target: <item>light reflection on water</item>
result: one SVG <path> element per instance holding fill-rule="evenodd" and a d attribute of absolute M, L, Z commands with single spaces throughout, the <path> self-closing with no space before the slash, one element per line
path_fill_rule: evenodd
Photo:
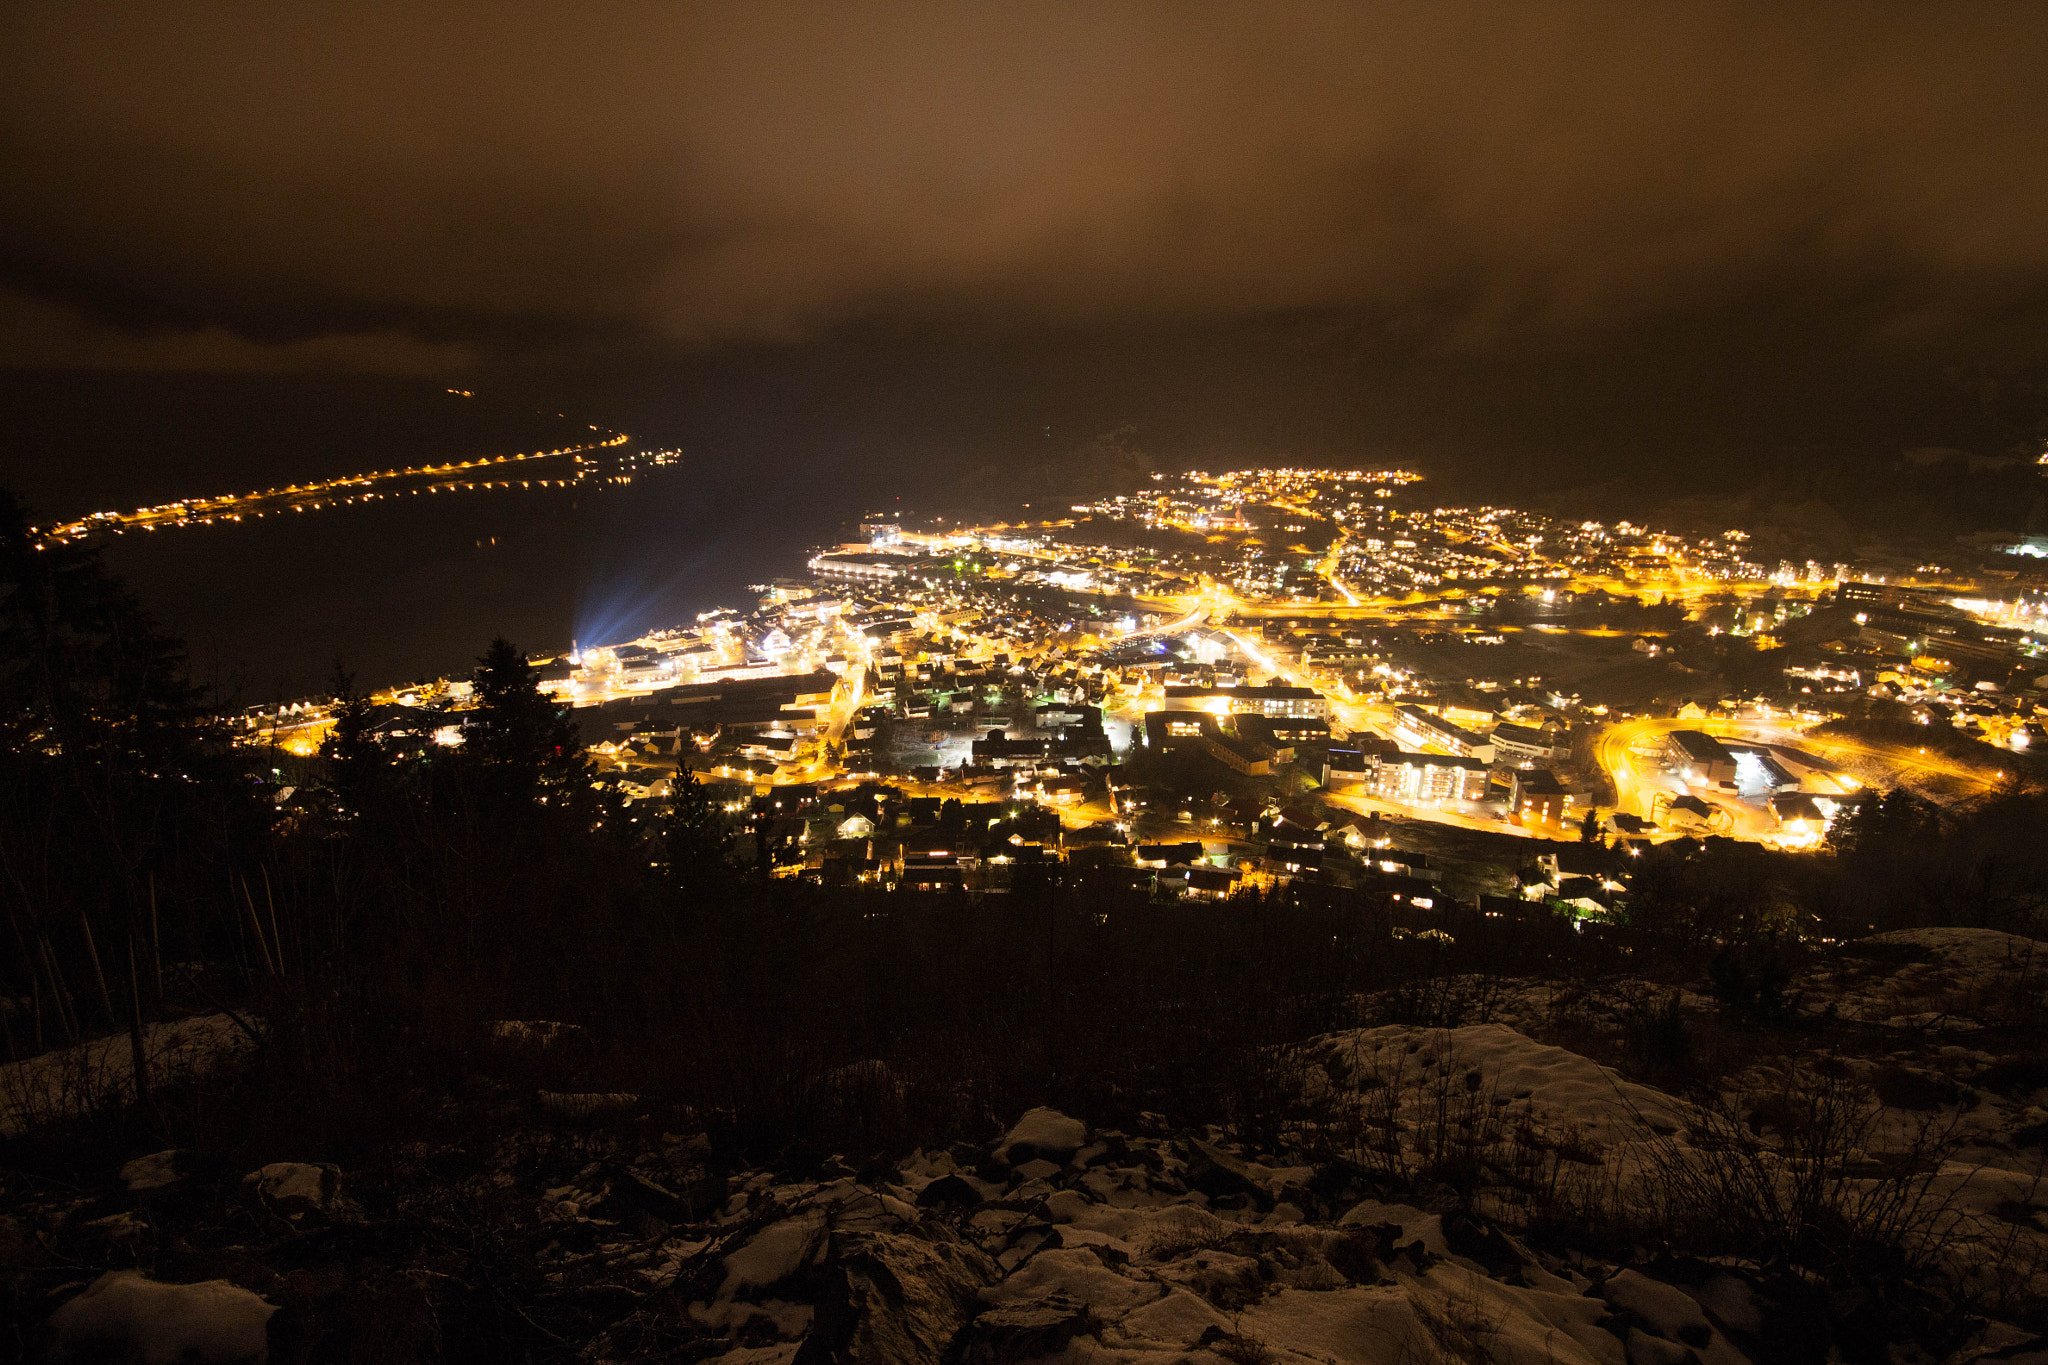
<path fill-rule="evenodd" d="M 859 517 L 858 491 L 830 478 L 787 476 L 781 480 L 688 458 L 671 467 L 639 472 L 630 484 L 560 489 L 482 490 L 326 509 L 316 514 L 128 535 L 104 541 L 108 561 L 164 623 L 187 638 L 199 679 L 254 702 L 321 689 L 338 659 L 367 687 L 464 670 L 494 635 L 503 634 L 532 653 L 616 640 L 687 620 L 715 605 L 750 605 L 747 584 L 799 572 L 810 545 L 838 537 L 842 523 Z"/>

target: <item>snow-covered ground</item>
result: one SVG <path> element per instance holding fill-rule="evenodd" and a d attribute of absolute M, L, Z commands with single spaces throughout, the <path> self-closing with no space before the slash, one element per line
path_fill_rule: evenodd
<path fill-rule="evenodd" d="M 1714 1019 L 1707 996 L 1641 981 L 1475 983 L 1484 1020 L 1448 1029 L 1392 1024 L 1310 1037 L 1285 1055 L 1295 1093 L 1254 1146 L 1218 1128 L 1175 1129 L 1152 1119 L 1118 1132 L 1048 1108 L 1029 1109 L 981 1144 L 922 1149 L 860 1167 L 720 1171 L 703 1132 L 651 1133 L 635 1095 L 524 1094 L 527 1131 L 509 1133 L 478 1178 L 520 1267 L 536 1333 L 550 1305 L 610 1305 L 588 1339 L 558 1343 L 588 1361 L 988 1363 L 1573 1362 L 1636 1365 L 1876 1358 L 1858 1323 L 1888 1322 L 1840 1290 L 1726 1246 L 1664 1245 L 1664 1218 L 1698 1216 L 1684 1182 L 1734 1162 L 1749 1197 L 1769 1204 L 1822 1159 L 1842 1229 L 1907 1199 L 1919 1214 L 1902 1246 L 1981 1293 L 1982 1315 L 1947 1324 L 1938 1352 L 1889 1359 L 2048 1361 L 2048 1342 L 2006 1322 L 2047 1304 L 2048 1009 L 2032 942 L 1985 930 L 1887 934 L 1821 957 L 1791 983 L 1794 1022 L 1725 1028 L 1738 1049 L 1713 1086 L 1675 1094 L 1604 1066 L 1615 1033 L 1652 997 Z M 345 1285 L 261 1264 L 251 1239 L 301 1249 L 332 1229 L 379 1245 L 406 1216 L 366 1214 L 346 1169 L 285 1160 L 229 1171 L 185 1152 L 137 1153 L 99 1191 L 41 1192 L 18 1224 L 41 1228 L 63 1324 L 217 1302 L 230 1330 L 337 1331 L 308 1287 Z M 446 1277 L 431 1238 L 385 1254 L 383 1301 L 428 1303 Z M 72 1267 L 163 1264 L 196 1280 L 236 1264 L 239 1289 L 96 1280 Z M 1845 1116 L 1825 1149 L 1788 1138 L 1800 1105 L 1827 1106 Z M 230 1026 L 191 1033 L 194 1058 L 236 1047 Z M 95 1059 L 118 1087 L 126 1039 Z M 173 1250 L 207 1235 L 219 1248 L 180 1260 Z"/>
<path fill-rule="evenodd" d="M 134 1100 L 133 1051 L 129 1034 L 122 1033 L 55 1050 L 0 1067 L 0 1137 L 19 1136 L 29 1125 L 89 1115 Z M 185 1082 L 210 1072 L 253 1047 L 249 1039 L 225 1013 L 149 1025 L 145 1032 L 145 1063 L 154 1084 Z"/>

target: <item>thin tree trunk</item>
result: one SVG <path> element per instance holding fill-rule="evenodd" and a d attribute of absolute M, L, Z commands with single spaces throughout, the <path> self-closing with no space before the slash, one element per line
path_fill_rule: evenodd
<path fill-rule="evenodd" d="M 281 976 L 284 972 L 284 961 L 281 935 L 278 929 L 274 899 L 266 867 L 259 867 L 266 889 L 266 905 L 270 922 L 271 940 L 276 949 L 277 968 Z"/>
<path fill-rule="evenodd" d="M 68 1042 L 74 1044 L 79 1041 L 80 1026 L 77 1017 L 75 1001 L 63 980 L 46 932 L 39 936 L 40 951 L 45 972 L 51 985 L 53 1002 Z"/>
<path fill-rule="evenodd" d="M 250 893 L 245 878 L 240 881 L 249 923 L 268 974 L 274 977 L 278 974 Z"/>
<path fill-rule="evenodd" d="M 81 910 L 80 917 L 83 934 L 109 1026 L 118 1027 L 120 1021 L 113 1008 L 110 994 L 103 971 L 88 916 Z"/>
<path fill-rule="evenodd" d="M 163 982 L 161 966 L 161 945 L 157 894 L 152 871 L 148 881 L 151 914 L 150 927 L 150 938 L 153 972 L 154 1002 L 160 1010 L 163 1003 Z"/>
<path fill-rule="evenodd" d="M 127 938 L 127 952 L 131 992 L 130 1033 L 132 1070 L 137 1104 L 146 1111 L 150 1103 L 150 1091 L 140 990 L 135 948 L 135 936 L 131 933 Z"/>

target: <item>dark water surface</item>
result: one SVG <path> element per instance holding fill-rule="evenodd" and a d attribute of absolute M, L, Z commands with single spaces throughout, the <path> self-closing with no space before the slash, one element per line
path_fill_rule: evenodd
<path fill-rule="evenodd" d="M 534 652 L 623 639 L 744 597 L 747 584 L 799 570 L 809 544 L 835 535 L 842 508 L 822 505 L 774 508 L 717 470 L 684 467 L 640 476 L 628 487 L 456 492 L 246 522 L 127 535 L 105 542 L 107 559 L 166 624 L 186 637 L 199 676 L 255 700 L 300 695 L 319 686 L 339 659 L 368 686 L 463 670 L 497 633 Z"/>
<path fill-rule="evenodd" d="M 367 687 L 463 670 L 497 633 L 534 652 L 621 639 L 747 598 L 747 584 L 798 571 L 811 545 L 835 539 L 875 487 L 871 462 L 833 451 L 735 451 L 714 446 L 687 451 L 676 465 L 636 472 L 630 484 L 587 483 L 573 488 L 457 491 L 101 539 L 107 561 L 163 623 L 186 638 L 198 677 L 247 702 L 303 695 L 321 688 L 339 660 Z M 5 457 L 0 482 L 23 498 L 38 521 L 441 459 L 552 448 L 589 437 L 589 422 L 504 401 L 463 400 L 421 380 L 29 375 L 0 375 Z"/>

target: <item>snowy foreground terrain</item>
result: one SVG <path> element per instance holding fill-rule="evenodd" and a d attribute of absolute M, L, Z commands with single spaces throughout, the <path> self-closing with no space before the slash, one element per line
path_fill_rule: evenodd
<path fill-rule="evenodd" d="M 791 1178 L 764 1170 L 711 1175 L 702 1135 L 509 1141 L 490 1181 L 508 1224 L 498 1232 L 540 1287 L 520 1312 L 549 1358 L 748 1362 L 1597 1362 L 1614 1365 L 1890 1359 L 2048 1361 L 2048 1343 L 2017 1323 L 2038 1321 L 2048 1259 L 2041 1166 L 2048 1070 L 2013 1066 L 2013 1035 L 2042 995 L 2031 942 L 1984 930 L 1890 934 L 1822 964 L 1801 984 L 1832 1002 L 1823 1020 L 1808 1005 L 1803 1047 L 1728 1068 L 1715 1093 L 1680 1098 L 1529 1034 L 1581 1031 L 1588 1045 L 1643 996 L 1628 984 L 1489 983 L 1478 1022 L 1446 1029 L 1384 1024 L 1306 1040 L 1292 1060 L 1299 1094 L 1272 1142 L 1250 1145 L 1219 1129 L 1106 1131 L 1050 1109 L 1033 1110 L 985 1147 L 910 1151 L 891 1164 Z M 100 1192 L 9 1186 L 5 1251 L 19 1274 L 38 1274 L 54 1313 L 40 1332 L 52 1360 L 208 1361 L 466 1355 L 434 1308 L 439 1261 L 423 1218 L 365 1209 L 350 1172 L 291 1161 L 230 1173 L 172 1151 L 131 1159 Z M 1867 1233 L 1954 1296 L 1913 1318 L 1766 1249 L 1772 1219 L 1813 1215 L 1845 1246 Z M 573 1342 L 533 1322 L 551 1296 L 602 1306 L 602 1326 Z M 531 1109 L 559 1122 L 631 1108 L 634 1097 L 546 1094 Z M 1791 1136 L 1800 1105 L 1834 1118 L 1820 1139 Z M 1852 1083 L 1883 1100 L 1862 1110 L 1827 1108 Z M 1717 1225 L 1753 1243 L 1697 1254 Z M 1916 1323 L 1918 1341 L 1868 1339 Z"/>

